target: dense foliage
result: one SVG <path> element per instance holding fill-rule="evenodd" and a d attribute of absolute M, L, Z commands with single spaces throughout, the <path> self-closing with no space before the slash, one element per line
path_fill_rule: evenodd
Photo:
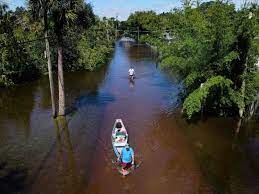
<path fill-rule="evenodd" d="M 0 6 L 0 56 L 1 54 L 0 63 L 0 86 L 7 86 L 19 82 L 23 80 L 26 81 L 34 78 L 38 76 L 42 61 L 39 52 L 38 52 L 40 45 L 36 45 L 32 42 L 30 45 L 26 44 L 21 44 L 23 41 L 36 38 L 35 33 L 32 32 L 36 26 L 32 25 L 28 26 L 29 20 L 28 12 L 21 8 L 17 8 L 16 12 L 7 11 L 7 6 L 3 5 L 4 6 Z"/>
<path fill-rule="evenodd" d="M 40 18 L 36 18 L 32 12 L 39 12 L 35 6 L 33 11 L 29 6 L 28 9 L 22 8 L 18 8 L 14 11 L 9 9 L 6 5 L 0 3 L 0 87 L 4 87 L 38 78 L 41 74 L 45 74 L 48 70 L 46 56 L 44 38 L 44 24 Z M 71 11 L 66 15 L 68 19 L 65 24 L 63 31 L 63 45 L 64 71 L 70 71 L 87 70 L 92 71 L 106 62 L 112 50 L 113 44 L 115 41 L 115 36 L 114 29 L 116 20 L 112 19 L 100 19 L 94 15 L 92 8 L 90 4 L 84 4 L 83 8 L 78 9 L 76 15 Z M 56 12 L 52 10 L 52 14 L 49 18 L 49 24 L 48 28 L 52 62 L 55 72 L 57 65 L 57 45 L 59 42 L 56 31 L 61 26 L 57 26 L 58 22 L 54 20 L 60 7 L 56 7 Z"/>
<path fill-rule="evenodd" d="M 81 37 L 77 46 L 77 50 L 79 51 L 79 68 L 82 69 L 90 70 L 91 71 L 103 64 L 104 64 L 107 59 L 107 57 L 112 50 L 112 47 L 114 44 L 116 36 L 115 29 L 115 21 L 112 17 L 110 20 L 103 18 L 103 21 L 100 21 L 99 18 L 96 18 L 96 25 L 91 26 L 89 30 L 85 32 L 84 33 Z"/>
<path fill-rule="evenodd" d="M 160 54 L 160 62 L 161 66 L 173 72 L 184 83 L 183 94 L 183 109 L 189 119 L 203 110 L 215 113 L 238 115 L 243 118 L 245 111 L 253 101 L 257 99 L 256 76 L 256 69 L 255 65 L 259 58 L 258 42 L 255 41 L 255 37 L 259 35 L 259 9 L 258 5 L 246 5 L 238 11 L 233 3 L 218 1 L 213 1 L 194 6 L 190 6 L 187 2 L 182 9 L 176 9 L 170 12 L 157 15 L 155 12 L 137 12 L 131 15 L 124 26 L 129 29 L 134 29 L 138 26 L 140 30 L 140 41 L 145 42 L 157 47 Z M 136 37 L 136 33 L 132 33 L 132 36 Z"/>
<path fill-rule="evenodd" d="M 74 0 L 78 5 L 83 3 L 84 6 L 72 8 L 65 5 L 56 0 L 52 3 L 52 10 L 48 16 L 49 22 L 48 27 L 52 62 L 55 71 L 57 64 L 57 47 L 62 42 L 64 58 L 64 71 L 70 71 L 87 70 L 92 71 L 106 62 L 118 33 L 115 29 L 119 27 L 120 35 L 130 36 L 155 46 L 160 54 L 160 62 L 161 66 L 173 72 L 183 83 L 184 87 L 182 92 L 183 102 L 183 109 L 189 119 L 203 110 L 214 113 L 238 115 L 243 117 L 245 111 L 258 97 L 258 73 L 255 65 L 258 61 L 259 45 L 258 37 L 259 27 L 259 9 L 257 4 L 246 5 L 237 11 L 234 4 L 227 1 L 214 1 L 193 5 L 192 1 L 183 1 L 183 8 L 175 9 L 168 13 L 157 14 L 152 11 L 136 12 L 130 15 L 127 21 L 118 23 L 114 18 L 109 19 L 105 18 L 101 19 L 94 15 L 91 5 L 84 3 L 80 0 Z M 43 34 L 45 26 L 41 20 L 33 17 L 37 11 L 37 6 L 31 9 L 18 8 L 14 11 L 8 10 L 7 6 L 1 4 L 0 9 L 0 61 L 0 86 L 6 86 L 34 79 L 48 71 L 44 52 L 45 48 Z M 38 6 L 38 1 L 31 0 L 31 5 L 34 1 Z"/>

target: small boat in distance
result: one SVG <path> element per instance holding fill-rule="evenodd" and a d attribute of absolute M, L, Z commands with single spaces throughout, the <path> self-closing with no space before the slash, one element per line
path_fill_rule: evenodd
<path fill-rule="evenodd" d="M 121 119 L 116 119 L 112 130 L 112 135 L 111 137 L 113 149 L 117 158 L 120 158 L 121 153 L 123 148 L 125 147 L 128 142 L 128 134 L 126 129 Z"/>

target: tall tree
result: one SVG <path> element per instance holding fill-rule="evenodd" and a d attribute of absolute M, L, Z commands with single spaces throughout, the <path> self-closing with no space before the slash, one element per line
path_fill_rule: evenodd
<path fill-rule="evenodd" d="M 199 0 L 196 7 L 192 6 L 193 1 L 187 0 L 182 0 L 183 5 L 183 9 L 176 9 L 169 13 L 157 15 L 149 12 L 137 12 L 129 17 L 127 21 L 129 27 L 133 27 L 137 25 L 144 31 L 155 31 L 158 33 L 147 34 L 140 34 L 141 40 L 157 47 L 160 54 L 160 62 L 161 66 L 170 70 L 183 82 L 182 99 L 184 100 L 183 109 L 189 119 L 203 110 L 207 112 L 213 112 L 222 115 L 239 115 L 241 119 L 246 115 L 247 110 L 256 99 L 255 76 L 255 64 L 258 60 L 258 47 L 255 43 L 254 38 L 258 33 L 258 5 L 252 4 L 237 11 L 234 4 L 227 1 L 211 1 L 200 4 Z M 166 43 L 163 34 L 163 30 L 158 30 L 163 29 L 170 32 L 173 44 Z M 160 24 L 157 30 L 153 21 Z"/>
<path fill-rule="evenodd" d="M 53 78 L 52 70 L 51 57 L 51 53 L 50 49 L 48 36 L 49 22 L 49 15 L 52 4 L 53 3 L 52 0 L 29 0 L 28 2 L 29 6 L 29 10 L 31 11 L 34 18 L 35 19 L 40 19 L 43 21 L 44 27 L 44 31 L 45 43 L 47 59 L 48 67 L 49 82 L 50 86 L 51 99 L 52 107 L 52 111 L 53 117 L 56 117 L 57 112 L 56 114 L 55 97 L 54 85 Z"/>
<path fill-rule="evenodd" d="M 82 0 L 57 0 L 53 2 L 52 12 L 55 32 L 58 41 L 57 45 L 58 55 L 58 76 L 59 98 L 59 110 L 58 115 L 60 116 L 65 115 L 65 88 L 63 72 L 63 47 L 64 43 L 63 38 L 68 28 L 75 26 L 87 28 L 89 24 L 89 9 L 90 7 L 90 12 L 92 11 L 91 7 Z"/>
<path fill-rule="evenodd" d="M 27 45 L 21 44 L 22 41 L 26 41 L 30 35 L 34 36 L 33 35 L 28 27 L 27 16 L 27 12 L 22 8 L 17 9 L 16 11 L 10 11 L 6 5 L 0 5 L 0 86 L 5 87 L 18 83 L 26 81 L 31 81 L 38 77 L 39 73 L 38 65 L 39 63 L 34 60 L 31 50 Z"/>

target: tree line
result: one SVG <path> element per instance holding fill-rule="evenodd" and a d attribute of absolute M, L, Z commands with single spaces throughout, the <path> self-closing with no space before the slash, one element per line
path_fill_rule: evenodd
<path fill-rule="evenodd" d="M 155 47 L 159 53 L 159 62 L 162 67 L 172 72 L 182 84 L 183 88 L 180 96 L 183 101 L 183 112 L 190 119 L 204 112 L 222 115 L 238 115 L 242 118 L 253 112 L 255 105 L 258 100 L 259 75 L 255 65 L 258 61 L 259 56 L 259 9 L 257 4 L 246 4 L 237 10 L 234 4 L 228 1 L 213 1 L 202 3 L 198 1 L 184 0 L 181 8 L 176 8 L 170 12 L 157 14 L 153 11 L 141 11 L 131 14 L 127 20 L 119 22 L 112 18 L 105 18 L 101 19 L 94 14 L 91 5 L 81 0 L 28 0 L 28 8 L 18 8 L 14 11 L 8 9 L 6 5 L 0 5 L 0 48 L 1 52 L 0 65 L 0 87 L 7 87 L 19 83 L 36 79 L 42 74 L 49 73 L 51 93 L 53 105 L 55 94 L 53 84 L 52 71 L 57 72 L 59 88 L 59 108 L 65 105 L 63 71 L 93 70 L 105 63 L 111 51 L 118 34 L 133 37 L 141 42 L 147 43 Z M 64 115 L 64 107 L 58 114 Z M 53 106 L 53 116 L 57 112 Z"/>
<path fill-rule="evenodd" d="M 53 115 L 56 116 L 57 112 L 55 106 L 55 94 L 52 70 L 57 77 L 59 89 L 58 93 L 59 97 L 59 108 L 58 115 L 65 115 L 65 100 L 63 71 L 74 71 L 85 70 L 92 71 L 104 64 L 108 59 L 113 47 L 116 37 L 116 33 L 115 29 L 118 22 L 113 18 L 100 18 L 94 14 L 93 10 L 91 5 L 81 0 L 27 0 L 27 8 L 19 7 L 14 10 L 10 10 L 6 4 L 0 4 L 0 87 L 7 87 L 28 81 L 34 80 L 45 74 L 49 74 L 50 87 L 53 110 Z"/>
<path fill-rule="evenodd" d="M 237 9 L 234 4 L 229 1 L 213 1 L 202 3 L 198 1 L 184 0 L 181 8 L 177 8 L 167 13 L 156 14 L 154 11 L 144 11 L 136 12 L 130 15 L 127 21 L 121 23 L 121 25 L 129 35 L 137 39 L 138 34 L 129 32 L 132 29 L 138 29 L 140 42 L 147 43 L 155 47 L 160 54 L 159 62 L 162 67 L 172 72 L 179 80 L 183 86 L 181 97 L 183 101 L 183 110 L 185 115 L 190 119 L 200 115 L 204 111 L 222 116 L 227 115 L 243 117 L 250 114 L 256 102 L 258 103 L 259 75 L 255 65 L 258 61 L 259 57 L 259 44 L 258 40 L 259 32 L 259 8 L 257 4 L 245 3 L 241 8 Z"/>

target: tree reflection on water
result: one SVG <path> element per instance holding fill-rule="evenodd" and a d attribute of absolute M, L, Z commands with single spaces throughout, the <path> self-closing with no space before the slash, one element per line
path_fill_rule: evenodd
<path fill-rule="evenodd" d="M 16 193 L 21 191 L 24 189 L 25 185 L 25 181 L 27 177 L 27 169 L 21 165 L 16 162 L 11 161 L 5 162 L 6 161 L 1 161 L 0 164 L 0 189 L 1 193 L 6 194 Z"/>

